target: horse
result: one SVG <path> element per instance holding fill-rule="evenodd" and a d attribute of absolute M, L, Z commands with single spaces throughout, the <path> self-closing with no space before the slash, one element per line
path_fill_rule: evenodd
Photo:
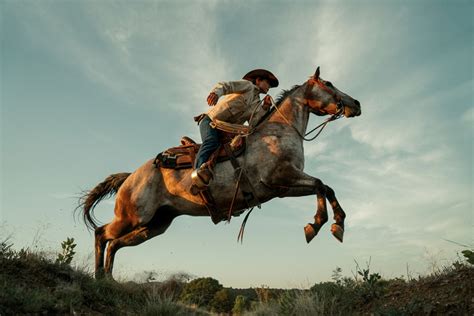
<path fill-rule="evenodd" d="M 284 90 L 274 105 L 274 110 L 246 136 L 247 144 L 245 152 L 236 159 L 246 172 L 248 180 L 252 184 L 260 204 L 277 197 L 293 197 L 317 195 L 317 209 L 313 223 L 309 223 L 303 228 L 308 243 L 317 235 L 320 229 L 328 220 L 326 198 L 332 207 L 335 222 L 331 225 L 331 232 L 339 241 L 343 241 L 345 213 L 337 200 L 334 190 L 319 179 L 304 172 L 304 157 L 303 144 L 310 114 L 321 116 L 332 115 L 331 119 L 337 116 L 353 117 L 361 115 L 360 102 L 339 90 L 330 82 L 321 79 L 319 66 L 315 72 L 307 81 L 288 90 Z M 176 217 L 181 215 L 200 216 L 210 216 L 202 196 L 191 193 L 191 176 L 192 168 L 175 170 L 156 166 L 152 158 L 132 173 L 122 173 L 112 174 L 90 191 L 86 191 L 81 197 L 78 208 L 82 211 L 82 216 L 87 227 L 95 230 L 95 278 L 112 277 L 115 253 L 122 247 L 138 245 L 165 232 Z M 209 187 L 219 211 L 225 212 L 232 202 L 235 209 L 235 216 L 250 208 L 242 193 L 235 192 L 235 171 L 230 161 L 223 161 L 215 165 L 215 176 Z M 113 221 L 99 227 L 93 215 L 94 208 L 102 199 L 116 195 Z"/>

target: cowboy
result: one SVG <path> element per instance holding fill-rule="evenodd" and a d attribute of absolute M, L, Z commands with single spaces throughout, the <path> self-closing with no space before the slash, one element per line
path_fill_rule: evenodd
<path fill-rule="evenodd" d="M 209 158 L 220 146 L 218 130 L 215 127 L 218 121 L 235 124 L 243 124 L 247 122 L 251 125 L 264 115 L 270 107 L 272 102 L 270 95 L 266 95 L 262 103 L 258 94 L 267 94 L 269 89 L 278 86 L 279 81 L 270 71 L 262 69 L 256 69 L 249 72 L 240 81 L 220 82 L 214 86 L 207 98 L 208 105 L 213 106 L 199 121 L 202 144 L 197 154 L 194 168 L 195 168 L 191 176 L 194 184 L 199 187 L 207 186 L 212 178 L 212 174 L 207 163 Z"/>

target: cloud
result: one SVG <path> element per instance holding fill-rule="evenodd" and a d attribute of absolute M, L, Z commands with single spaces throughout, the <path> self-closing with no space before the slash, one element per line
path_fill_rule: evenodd
<path fill-rule="evenodd" d="M 305 157 L 312 159 L 324 153 L 327 149 L 328 145 L 326 141 L 320 141 L 316 143 L 315 142 L 309 143 L 306 144 L 304 148 Z"/>
<path fill-rule="evenodd" d="M 37 38 L 46 33 L 43 43 L 37 42 L 44 49 L 55 55 L 65 63 L 83 73 L 117 98 L 124 100 L 135 107 L 154 108 L 181 113 L 198 112 L 200 107 L 204 109 L 205 97 L 217 78 L 224 77 L 228 65 L 215 48 L 215 24 L 212 18 L 215 3 L 179 5 L 179 13 L 170 15 L 169 10 L 178 8 L 178 4 L 139 2 L 133 4 L 122 2 L 76 2 L 56 5 L 42 3 L 34 5 L 21 7 L 22 14 L 26 15 L 24 22 L 32 38 Z M 52 40 L 62 45 L 52 45 Z"/>
<path fill-rule="evenodd" d="M 50 193 L 49 196 L 55 199 L 61 200 L 70 199 L 75 199 L 77 198 L 77 194 L 67 193 Z"/>
<path fill-rule="evenodd" d="M 471 107 L 465 111 L 462 115 L 462 121 L 472 124 L 474 121 L 474 108 L 472 107 Z M 472 126 L 471 127 L 472 129 Z"/>
<path fill-rule="evenodd" d="M 420 94 L 412 87 L 404 82 L 397 86 L 378 91 L 379 95 L 366 99 L 365 110 L 363 105 L 362 117 L 358 118 L 356 124 L 349 124 L 354 140 L 370 145 L 374 150 L 395 152 L 402 151 L 415 152 L 437 143 L 448 134 L 452 124 L 457 124 L 449 118 L 452 114 L 445 110 L 446 105 L 451 104 L 459 97 L 467 98 L 466 92 L 473 81 L 469 81 L 451 88 L 445 87 L 441 90 L 435 90 L 427 94 Z M 425 72 L 417 70 L 418 79 L 414 80 L 419 85 L 431 85 L 431 69 Z M 459 108 L 467 107 L 463 104 L 454 104 Z"/>

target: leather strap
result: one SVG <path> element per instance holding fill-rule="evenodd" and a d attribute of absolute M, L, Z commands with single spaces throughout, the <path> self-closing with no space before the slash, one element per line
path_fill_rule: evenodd
<path fill-rule="evenodd" d="M 256 205 L 260 208 L 261 204 L 257 197 L 256 191 L 251 183 L 248 178 L 244 169 L 240 165 L 235 157 L 229 144 L 224 144 L 224 148 L 230 158 L 231 163 L 234 168 L 239 175 L 237 180 L 243 184 L 241 185 L 236 185 L 236 192 L 240 189 L 245 199 L 248 208 L 252 207 L 252 203 Z M 230 208 L 229 213 L 231 214 L 233 210 Z M 233 202 L 230 206 L 233 207 Z M 236 194 L 233 195 L 236 196 Z"/>

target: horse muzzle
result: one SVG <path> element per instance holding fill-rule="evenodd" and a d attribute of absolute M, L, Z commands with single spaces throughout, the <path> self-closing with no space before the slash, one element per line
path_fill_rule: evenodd
<path fill-rule="evenodd" d="M 353 117 L 360 116 L 361 114 L 361 108 L 360 103 L 358 100 L 354 100 L 352 105 L 344 104 L 341 99 L 341 101 L 338 103 L 338 107 L 339 107 L 339 103 L 342 103 L 343 109 L 343 113 L 345 117 Z"/>

